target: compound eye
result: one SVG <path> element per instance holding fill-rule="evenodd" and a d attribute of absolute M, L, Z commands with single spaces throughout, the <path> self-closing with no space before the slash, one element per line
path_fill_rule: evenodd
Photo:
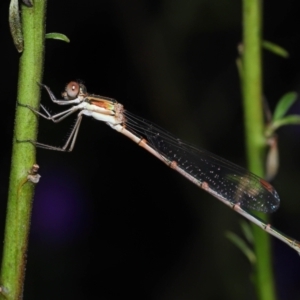
<path fill-rule="evenodd" d="M 65 92 L 68 99 L 75 99 L 78 95 L 80 91 L 80 87 L 78 82 L 72 81 L 69 83 L 68 83 L 65 89 Z"/>

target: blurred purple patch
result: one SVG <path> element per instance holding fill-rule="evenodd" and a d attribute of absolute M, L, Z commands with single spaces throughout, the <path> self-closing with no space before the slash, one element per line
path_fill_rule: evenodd
<path fill-rule="evenodd" d="M 36 188 L 36 193 L 34 199 L 32 219 L 32 238 L 47 243 L 54 243 L 65 244 L 71 242 L 81 237 L 85 232 L 88 226 L 88 220 L 90 219 L 88 205 L 88 196 L 83 193 L 82 188 L 71 171 L 63 172 L 60 169 L 59 173 L 52 171 L 47 171 L 45 176 L 43 176 Z"/>

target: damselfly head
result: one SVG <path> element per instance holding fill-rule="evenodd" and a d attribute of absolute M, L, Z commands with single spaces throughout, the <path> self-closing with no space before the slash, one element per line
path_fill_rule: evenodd
<path fill-rule="evenodd" d="M 75 99 L 80 95 L 86 94 L 86 87 L 82 84 L 79 83 L 75 81 L 71 81 L 66 85 L 65 90 L 62 94 L 63 98 L 67 100 L 71 100 Z"/>
<path fill-rule="evenodd" d="M 63 98 L 67 100 L 71 100 L 76 98 L 78 95 L 80 91 L 80 86 L 78 82 L 72 81 L 66 85 L 65 90 L 62 94 Z"/>

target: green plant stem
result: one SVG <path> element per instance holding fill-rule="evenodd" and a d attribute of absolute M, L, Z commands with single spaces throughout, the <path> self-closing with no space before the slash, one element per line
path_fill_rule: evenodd
<path fill-rule="evenodd" d="M 248 165 L 250 170 L 259 176 L 264 177 L 264 155 L 266 145 L 264 135 L 263 105 L 262 104 L 263 93 L 262 84 L 262 57 L 261 53 L 262 49 L 262 0 L 243 0 L 243 87 L 243 95 L 245 120 L 246 142 Z M 259 300 L 272 300 L 276 299 L 274 288 L 274 281 L 272 267 L 270 239 L 269 235 L 253 224 L 254 245 L 257 261 L 255 265 L 255 283 Z M 267 222 L 267 215 L 259 214 L 260 218 Z"/>
<path fill-rule="evenodd" d="M 29 110 L 21 106 L 17 106 L 13 142 L 13 147 L 6 220 L 4 246 L 0 278 L 1 290 L 0 299 L 6 299 L 11 300 L 22 299 L 25 273 L 27 249 L 34 189 L 34 185 L 27 180 L 28 172 L 36 161 L 35 154 L 35 148 L 32 144 L 18 141 L 30 139 L 35 140 L 37 135 L 38 118 Z M 27 104 L 38 109 L 40 96 L 40 89 L 37 82 L 41 82 L 43 66 L 44 51 L 45 23 L 46 0 L 35 0 L 32 8 L 22 5 L 21 17 L 22 21 L 22 30 L 24 38 L 24 51 L 21 56 L 20 61 L 17 101 L 20 103 Z"/>

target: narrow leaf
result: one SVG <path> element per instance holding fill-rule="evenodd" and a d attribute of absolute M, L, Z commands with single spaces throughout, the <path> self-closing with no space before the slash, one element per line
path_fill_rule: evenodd
<path fill-rule="evenodd" d="M 282 96 L 277 105 L 274 112 L 273 118 L 273 122 L 274 122 L 282 118 L 287 112 L 297 99 L 297 93 L 295 92 L 289 92 Z"/>
<path fill-rule="evenodd" d="M 254 253 L 245 242 L 244 240 L 243 240 L 238 236 L 234 233 L 230 232 L 227 232 L 226 235 L 227 238 L 241 250 L 248 259 L 252 265 L 256 263 L 256 257 Z"/>
<path fill-rule="evenodd" d="M 65 35 L 60 33 L 48 33 L 44 36 L 48 39 L 55 39 L 64 41 L 68 43 L 70 42 L 69 38 Z"/>
<path fill-rule="evenodd" d="M 300 115 L 289 115 L 279 120 L 275 121 L 272 125 L 272 127 L 274 131 L 280 127 L 282 126 L 289 125 L 300 125 Z"/>
<path fill-rule="evenodd" d="M 244 221 L 241 221 L 240 224 L 242 230 L 244 235 L 249 243 L 253 244 L 254 243 L 253 232 L 252 234 L 252 229 L 249 223 Z"/>
<path fill-rule="evenodd" d="M 284 58 L 288 58 L 289 57 L 289 53 L 283 48 L 280 46 L 269 41 L 263 41 L 262 44 L 263 48 L 270 51 L 271 52 Z"/>

